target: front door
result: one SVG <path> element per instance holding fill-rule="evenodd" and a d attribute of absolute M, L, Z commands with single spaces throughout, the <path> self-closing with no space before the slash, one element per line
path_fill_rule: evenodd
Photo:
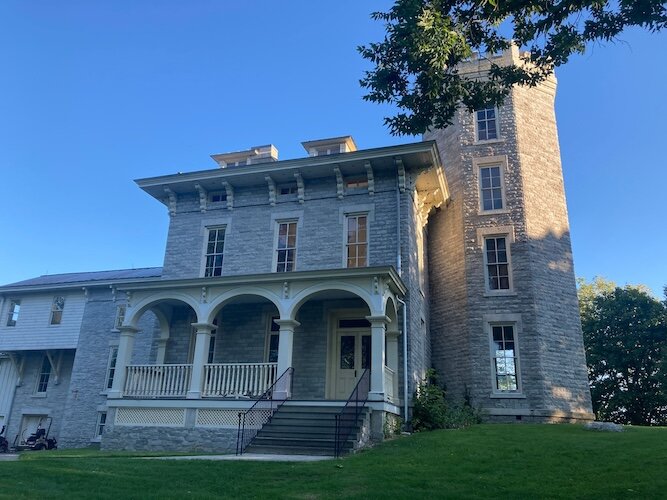
<path fill-rule="evenodd" d="M 371 369 L 371 334 L 367 329 L 359 330 L 338 330 L 336 336 L 336 365 L 334 399 L 347 399 L 350 395 L 365 369 Z"/>

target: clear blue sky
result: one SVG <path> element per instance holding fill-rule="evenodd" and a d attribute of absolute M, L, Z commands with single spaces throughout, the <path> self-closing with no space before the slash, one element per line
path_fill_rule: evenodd
<path fill-rule="evenodd" d="M 370 20 L 368 13 L 391 3 L 366 0 L 325 2 L 301 1 L 57 1 L 2 0 L 0 7 L 0 284 L 44 274 L 161 265 L 168 222 L 167 209 L 137 188 L 132 179 L 216 167 L 209 155 L 269 143 L 277 145 L 281 159 L 303 156 L 300 141 L 351 133 L 361 149 L 417 140 L 390 136 L 381 120 L 388 109 L 362 101 L 358 81 L 367 65 L 354 50 L 360 44 L 381 39 L 383 26 Z M 620 283 L 645 283 L 659 295 L 667 281 L 666 164 L 663 148 L 666 127 L 667 35 L 650 35 L 638 30 L 623 35 L 624 42 L 596 46 L 558 71 L 557 112 L 577 276 L 603 275 Z"/>

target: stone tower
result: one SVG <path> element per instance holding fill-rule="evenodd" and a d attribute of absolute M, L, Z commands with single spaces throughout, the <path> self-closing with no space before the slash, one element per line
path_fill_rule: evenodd
<path fill-rule="evenodd" d="M 432 360 L 452 397 L 467 395 L 475 407 L 481 407 L 490 420 L 550 421 L 593 419 L 575 284 L 568 220 L 554 108 L 556 80 L 553 76 L 536 88 L 516 87 L 500 109 L 480 110 L 474 113 L 459 109 L 452 127 L 427 133 L 424 138 L 437 141 L 452 195 L 449 205 L 440 209 L 429 226 L 429 235 Z M 490 64 L 489 59 L 473 59 L 459 70 L 472 77 L 484 78 Z M 519 63 L 519 50 L 515 48 L 491 59 L 498 64 Z"/>

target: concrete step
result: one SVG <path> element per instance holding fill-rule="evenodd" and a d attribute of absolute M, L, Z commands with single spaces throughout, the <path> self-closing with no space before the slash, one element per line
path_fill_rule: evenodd
<path fill-rule="evenodd" d="M 328 449 L 304 448 L 292 447 L 270 446 L 261 446 L 252 444 L 246 449 L 245 453 L 269 454 L 280 455 L 301 455 L 324 456 L 334 456 L 334 449 Z"/>

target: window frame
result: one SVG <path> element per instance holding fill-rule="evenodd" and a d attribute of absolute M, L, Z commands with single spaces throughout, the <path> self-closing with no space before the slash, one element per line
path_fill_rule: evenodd
<path fill-rule="evenodd" d="M 50 379 L 53 372 L 53 367 L 51 366 L 51 362 L 48 356 L 44 355 L 42 359 L 41 365 L 37 374 L 35 387 L 34 394 L 37 396 L 46 396 Z M 48 367 L 48 370 L 45 370 L 45 367 Z"/>
<path fill-rule="evenodd" d="M 495 107 L 484 107 L 486 108 L 477 109 L 473 111 L 474 130 L 474 143 L 489 143 L 493 142 L 502 141 L 502 138 L 500 134 L 499 112 L 499 108 Z M 479 126 L 480 121 L 478 118 L 478 113 L 483 111 L 487 111 L 490 110 L 494 110 L 495 131 L 496 137 L 492 138 L 480 139 L 479 134 L 480 131 Z M 483 121 L 488 122 L 489 118 L 485 116 Z M 488 127 L 486 130 L 488 135 Z"/>
<path fill-rule="evenodd" d="M 506 155 L 499 155 L 497 156 L 490 156 L 473 158 L 473 166 L 476 177 L 478 201 L 478 215 L 492 215 L 496 214 L 509 213 L 507 204 L 506 174 L 508 166 L 508 159 Z M 483 199 L 481 181 L 481 172 L 483 168 L 495 167 L 500 166 L 500 186 L 501 192 L 502 208 L 498 209 L 485 210 L 483 206 Z"/>
<path fill-rule="evenodd" d="M 114 321 L 114 330 L 119 330 L 123 324 L 125 317 L 127 309 L 127 304 L 118 304 L 116 310 L 116 315 Z"/>
<path fill-rule="evenodd" d="M 525 398 L 521 372 L 521 367 L 520 340 L 522 336 L 522 322 L 520 314 L 498 314 L 496 315 L 483 315 L 484 325 L 489 343 L 491 392 L 490 397 L 494 398 L 519 399 Z M 498 385 L 497 381 L 498 377 L 496 359 L 499 359 L 496 355 L 495 343 L 493 337 L 493 331 L 494 327 L 512 327 L 513 334 L 514 352 L 513 359 L 516 379 L 516 390 L 506 390 L 498 389 Z"/>
<path fill-rule="evenodd" d="M 221 224 L 205 225 L 202 265 L 202 277 L 207 278 L 215 278 L 224 276 L 224 256 L 228 233 L 228 224 Z M 215 252 L 218 246 L 214 247 L 214 252 L 210 254 L 208 252 L 208 245 L 210 241 L 210 235 L 212 231 L 220 232 L 218 231 L 223 230 L 222 247 L 222 251 L 219 253 Z M 220 270 L 220 274 L 216 275 L 215 270 L 217 266 L 214 265 L 210 268 L 212 269 L 211 274 L 207 274 L 209 269 L 208 262 L 209 256 L 213 256 L 215 261 L 215 256 L 221 255 Z M 215 242 L 217 246 L 217 235 Z"/>
<path fill-rule="evenodd" d="M 514 228 L 511 226 L 499 226 L 501 227 L 481 228 L 477 229 L 478 243 L 482 252 L 484 283 L 485 296 L 493 296 L 514 295 L 516 294 L 514 286 L 512 256 L 512 250 L 511 248 L 515 241 L 514 234 Z M 489 264 L 486 248 L 487 247 L 486 240 L 493 238 L 505 238 L 505 250 L 507 259 L 508 273 L 508 282 L 509 288 L 504 289 L 491 289 L 491 278 L 488 266 L 494 264 Z"/>
<path fill-rule="evenodd" d="M 107 367 L 105 373 L 105 385 L 104 392 L 108 391 L 112 389 L 114 379 L 116 371 L 118 351 L 118 345 L 113 345 L 115 346 L 110 346 L 109 353 L 107 361 Z"/>
<path fill-rule="evenodd" d="M 344 233 L 344 267 L 349 269 L 369 267 L 370 234 L 370 217 L 368 212 L 362 211 L 358 212 L 350 212 L 345 214 Z M 365 245 L 365 265 L 358 265 L 359 257 L 358 251 L 356 254 L 357 265 L 350 266 L 349 250 L 351 243 L 349 241 L 349 232 L 350 234 L 349 224 L 352 219 L 356 219 L 358 228 L 358 221 L 359 217 L 365 217 L 365 233 L 366 235 L 365 242 L 360 242 L 359 239 L 351 244 L 357 247 Z"/>
<path fill-rule="evenodd" d="M 21 299 L 10 299 L 9 304 L 6 325 L 8 327 L 15 327 L 17 324 L 19 318 L 21 306 Z"/>
<path fill-rule="evenodd" d="M 280 315 L 269 314 L 267 324 L 265 340 L 264 359 L 264 363 L 277 363 L 279 354 L 280 340 L 280 329 L 279 325 L 275 324 L 277 328 L 273 330 L 274 320 L 280 319 Z M 276 353 L 276 357 L 275 361 L 271 361 L 271 342 L 274 337 L 277 339 Z"/>
<path fill-rule="evenodd" d="M 101 439 L 104 433 L 104 429 L 106 428 L 108 415 L 107 411 L 97 411 L 97 417 L 95 431 L 94 439 Z"/>
<path fill-rule="evenodd" d="M 65 296 L 59 296 L 54 296 L 51 307 L 49 319 L 49 326 L 56 326 L 62 324 L 63 315 L 66 298 Z M 61 306 L 58 306 L 58 302 L 61 302 Z M 61 301 L 58 299 L 62 299 Z"/>
<path fill-rule="evenodd" d="M 290 218 L 288 219 L 275 219 L 274 234 L 274 243 L 273 245 L 274 251 L 272 263 L 272 272 L 281 273 L 297 271 L 297 261 L 299 241 L 299 218 Z M 286 246 L 283 248 L 279 248 L 280 240 L 280 229 L 282 224 L 294 225 L 294 247 Z M 287 269 L 287 259 L 284 263 L 283 269 L 278 269 L 281 265 L 280 258 L 280 252 L 283 251 L 288 253 L 291 249 L 293 252 L 293 261 L 291 269 Z M 287 236 L 289 236 L 289 225 L 288 230 Z"/>

